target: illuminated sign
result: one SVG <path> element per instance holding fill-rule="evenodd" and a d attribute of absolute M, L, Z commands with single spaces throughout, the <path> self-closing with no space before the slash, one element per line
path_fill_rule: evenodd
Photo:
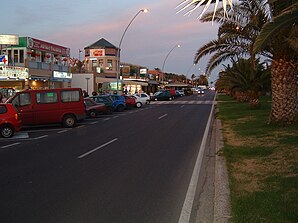
<path fill-rule="evenodd" d="M 19 39 L 18 35 L 1 35 L 0 33 L 0 44 L 7 45 L 18 45 L 19 43 Z"/>
<path fill-rule="evenodd" d="M 44 51 L 46 51 L 58 54 L 64 56 L 69 56 L 70 54 L 70 49 L 65 47 L 60 46 L 55 44 L 50 43 L 40 40 L 33 38 L 28 38 L 28 47 L 34 49 Z"/>
<path fill-rule="evenodd" d="M 147 74 L 147 69 L 145 68 L 141 68 L 140 70 L 140 74 Z"/>
<path fill-rule="evenodd" d="M 90 57 L 101 57 L 105 56 L 105 50 L 103 49 L 90 49 Z"/>
<path fill-rule="evenodd" d="M 56 78 L 64 78 L 71 79 L 72 77 L 72 73 L 64 72 L 53 71 L 53 77 Z"/>
<path fill-rule="evenodd" d="M 0 55 L 0 65 L 8 65 L 8 56 L 6 55 Z"/>
<path fill-rule="evenodd" d="M 29 77 L 29 72 L 28 68 L 21 67 L 7 66 L 0 66 L 0 78 L 14 78 L 25 79 Z"/>

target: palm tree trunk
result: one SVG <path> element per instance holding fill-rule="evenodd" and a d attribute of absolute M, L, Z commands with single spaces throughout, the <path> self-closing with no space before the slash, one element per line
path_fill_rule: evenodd
<path fill-rule="evenodd" d="M 272 103 L 271 112 L 270 116 L 269 123 L 286 124 L 290 124 L 294 122 L 298 111 L 297 94 L 298 87 L 297 82 L 297 75 L 296 77 L 297 69 L 297 63 L 293 62 L 286 61 L 282 59 L 277 60 L 273 60 L 271 68 L 272 88 Z"/>

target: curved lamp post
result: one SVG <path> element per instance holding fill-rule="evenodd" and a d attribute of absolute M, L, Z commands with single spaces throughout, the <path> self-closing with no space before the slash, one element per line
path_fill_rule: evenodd
<path fill-rule="evenodd" d="M 118 91 L 119 82 L 120 70 L 120 48 L 124 37 L 129 27 L 135 19 L 141 12 L 145 12 L 145 13 L 149 11 L 148 9 L 142 9 L 137 12 L 137 13 L 131 20 L 125 29 L 120 40 L 117 51 L 117 65 L 116 69 L 117 77 L 117 93 Z"/>
<path fill-rule="evenodd" d="M 170 54 L 176 47 L 178 48 L 181 46 L 178 44 L 176 45 L 169 51 L 164 60 L 163 63 L 161 73 L 162 71 L 162 85 L 164 88 L 164 69 L 165 63 Z"/>

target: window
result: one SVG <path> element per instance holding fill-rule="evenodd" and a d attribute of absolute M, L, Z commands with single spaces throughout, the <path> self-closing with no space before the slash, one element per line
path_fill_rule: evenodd
<path fill-rule="evenodd" d="M 94 105 L 91 101 L 87 100 L 85 100 L 86 107 L 87 106 L 93 106 Z"/>
<path fill-rule="evenodd" d="M 112 69 L 113 66 L 112 61 L 113 60 L 107 60 L 108 65 L 109 69 Z"/>
<path fill-rule="evenodd" d="M 18 54 L 19 56 L 18 51 L 19 50 L 13 50 L 13 53 L 14 63 L 18 63 L 19 59 L 18 61 Z"/>
<path fill-rule="evenodd" d="M 15 98 L 14 99 L 12 102 L 12 103 L 15 107 L 22 106 L 30 105 L 31 103 L 31 98 L 30 93 L 22 93 Z"/>
<path fill-rule="evenodd" d="M 58 102 L 58 100 L 57 93 L 55 92 L 43 92 L 41 93 L 36 93 L 36 97 L 37 103 L 54 103 Z"/>
<path fill-rule="evenodd" d="M 7 112 L 7 109 L 5 105 L 1 105 L 0 108 L 0 114 L 3 114 Z"/>
<path fill-rule="evenodd" d="M 92 68 L 97 67 L 97 60 L 92 60 Z"/>
<path fill-rule="evenodd" d="M 78 90 L 75 90 L 71 91 L 61 91 L 61 98 L 62 102 L 76 102 L 80 101 L 80 92 Z"/>
<path fill-rule="evenodd" d="M 20 61 L 18 62 L 23 63 L 24 63 L 24 50 L 20 50 Z"/>
<path fill-rule="evenodd" d="M 99 61 L 99 67 L 103 68 L 103 60 L 101 58 Z"/>

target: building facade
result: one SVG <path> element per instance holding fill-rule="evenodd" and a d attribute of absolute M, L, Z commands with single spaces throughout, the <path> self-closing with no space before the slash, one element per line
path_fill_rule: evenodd
<path fill-rule="evenodd" d="M 16 91 L 24 90 L 29 88 L 36 89 L 70 87 L 71 79 L 72 75 L 69 71 L 68 61 L 70 54 L 70 49 L 66 47 L 51 43 L 31 37 L 19 37 L 19 41 L 18 45 L 12 45 L 1 48 L 0 56 L 1 55 L 8 59 L 4 63 L 0 64 L 0 89 L 13 89 Z"/>

